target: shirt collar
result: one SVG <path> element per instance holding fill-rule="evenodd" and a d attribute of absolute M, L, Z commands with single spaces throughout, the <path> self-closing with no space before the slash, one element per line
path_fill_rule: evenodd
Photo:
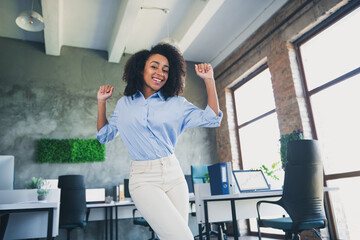
<path fill-rule="evenodd" d="M 156 93 L 160 98 L 162 101 L 165 101 L 165 99 L 161 91 L 162 90 L 159 91 Z"/>
<path fill-rule="evenodd" d="M 154 97 L 158 96 L 162 101 L 165 101 L 165 99 L 161 91 L 159 91 L 155 93 L 150 97 Z M 133 96 L 133 98 L 137 98 L 141 96 L 144 97 L 142 93 L 140 93 L 142 92 L 138 90 L 137 93 L 136 92 Z"/>

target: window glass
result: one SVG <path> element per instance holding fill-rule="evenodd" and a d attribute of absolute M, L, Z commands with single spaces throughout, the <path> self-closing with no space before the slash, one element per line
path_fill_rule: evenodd
<path fill-rule="evenodd" d="M 360 34 L 356 27 L 360 22 L 360 7 L 335 24 L 331 26 L 317 35 L 309 41 L 301 45 L 301 51 L 303 67 L 306 74 L 306 78 L 309 91 L 348 72 L 360 66 Z"/>
<path fill-rule="evenodd" d="M 271 176 L 266 175 L 266 170 L 262 169 L 267 178 L 268 182 L 275 187 L 281 187 L 283 179 L 283 173 L 280 158 L 280 134 L 276 112 L 266 114 L 275 109 L 275 104 L 274 100 L 270 73 L 268 68 L 256 70 L 260 72 L 234 91 L 234 97 L 238 120 L 238 132 L 240 143 L 241 158 L 244 169 L 260 169 L 263 165 L 271 171 L 276 170 Z M 241 126 L 244 122 L 253 121 L 248 124 Z M 272 169 L 273 163 L 277 163 Z M 274 179 L 274 174 L 277 179 L 279 180 Z"/>
<path fill-rule="evenodd" d="M 272 164 L 280 161 L 280 154 L 279 131 L 277 119 L 277 115 L 274 113 L 239 129 L 240 142 L 241 146 L 241 154 L 243 161 L 243 165 L 244 169 L 256 169 L 260 167 L 264 164 L 266 167 L 270 168 Z M 277 166 L 278 171 L 274 174 L 282 180 L 275 180 L 270 177 L 267 177 L 268 182 L 273 186 L 282 186 L 283 172 L 281 168 L 281 162 Z"/>
<path fill-rule="evenodd" d="M 240 125 L 265 113 L 275 108 L 274 98 L 272 89 L 271 78 L 269 70 L 266 69 L 260 73 L 240 87 L 234 91 L 236 102 L 236 107 L 238 124 Z"/>
<path fill-rule="evenodd" d="M 316 94 L 311 97 L 314 119 L 319 141 L 323 147 L 323 158 L 325 173 L 328 174 L 352 171 L 360 169 L 360 151 L 359 153 L 360 142 L 359 138 L 360 134 L 360 130 L 359 126 L 360 120 L 360 110 L 359 106 L 360 100 L 360 76 L 356 75 L 350 79 L 339 83 Z"/>
<path fill-rule="evenodd" d="M 339 239 L 358 239 L 360 235 L 359 221 L 360 209 L 359 205 L 360 199 L 360 194 L 354 194 L 354 191 L 356 191 L 360 185 L 360 177 L 350 178 L 340 179 L 328 181 L 328 186 L 336 189 L 329 192 L 331 201 L 335 210 L 335 219 L 338 230 L 339 235 Z"/>

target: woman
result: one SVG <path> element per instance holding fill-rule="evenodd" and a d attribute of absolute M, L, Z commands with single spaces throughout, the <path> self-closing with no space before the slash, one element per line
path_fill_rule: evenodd
<path fill-rule="evenodd" d="M 97 138 L 102 144 L 111 141 L 116 135 L 120 134 L 132 159 L 129 184 L 129 190 L 136 207 L 161 239 L 170 240 L 181 240 L 194 239 L 188 225 L 188 188 L 181 168 L 174 154 L 174 148 L 178 137 L 185 129 L 198 126 L 215 127 L 220 125 L 222 114 L 219 109 L 212 66 L 206 63 L 195 65 L 196 74 L 205 81 L 208 97 L 208 105 L 204 111 L 189 103 L 185 98 L 178 96 L 183 92 L 186 67 L 183 57 L 173 46 L 166 44 L 158 44 L 149 51 L 143 50 L 133 55 L 126 64 L 123 79 L 127 84 L 124 93 L 124 97 L 120 98 L 109 122 L 106 117 L 106 100 L 112 96 L 115 87 L 106 85 L 100 87 L 97 96 L 98 101 Z"/>

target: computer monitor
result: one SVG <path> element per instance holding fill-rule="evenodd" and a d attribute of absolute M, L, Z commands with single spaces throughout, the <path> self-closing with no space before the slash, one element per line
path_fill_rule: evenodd
<path fill-rule="evenodd" d="M 242 192 L 246 192 L 263 191 L 269 191 L 270 187 L 262 171 L 260 170 L 235 170 L 233 171 L 235 178 L 236 182 L 241 193 Z"/>
<path fill-rule="evenodd" d="M 8 155 L 0 155 L 0 190 L 12 190 L 14 187 L 14 156 Z"/>
<path fill-rule="evenodd" d="M 105 188 L 94 188 L 92 189 L 86 189 L 86 202 L 89 203 L 104 203 L 105 201 Z"/>

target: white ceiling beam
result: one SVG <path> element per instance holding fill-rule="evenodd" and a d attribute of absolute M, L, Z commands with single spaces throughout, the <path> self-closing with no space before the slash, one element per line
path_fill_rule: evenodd
<path fill-rule="evenodd" d="M 184 53 L 187 49 L 200 33 L 201 31 L 211 19 L 216 12 L 222 5 L 224 2 L 224 0 L 210 0 L 204 1 L 195 1 L 192 7 L 185 18 L 179 25 L 178 29 L 174 32 L 174 37 L 178 42 L 180 50 Z"/>
<path fill-rule="evenodd" d="M 126 43 L 131 32 L 133 25 L 140 10 L 141 6 L 141 0 L 123 0 L 121 2 L 119 11 L 114 29 L 112 36 L 110 40 L 109 49 L 108 47 L 109 62 L 119 63 L 125 49 Z"/>
<path fill-rule="evenodd" d="M 287 0 L 275 0 L 266 5 L 262 6 L 263 10 L 257 15 L 253 15 L 253 20 L 246 26 L 244 28 L 235 39 L 233 39 L 229 45 L 228 43 L 224 49 L 219 49 L 219 51 L 216 55 L 216 57 L 211 60 L 211 64 L 215 67 L 219 64 L 243 43 L 244 43 L 249 36 L 255 32 L 275 13 L 285 4 Z"/>
<path fill-rule="evenodd" d="M 42 10 L 43 18 L 45 26 L 44 30 L 45 52 L 49 55 L 59 56 L 62 44 L 62 39 L 61 26 L 63 13 L 62 9 L 63 4 L 62 0 L 42 0 L 41 5 L 42 3 Z"/>

